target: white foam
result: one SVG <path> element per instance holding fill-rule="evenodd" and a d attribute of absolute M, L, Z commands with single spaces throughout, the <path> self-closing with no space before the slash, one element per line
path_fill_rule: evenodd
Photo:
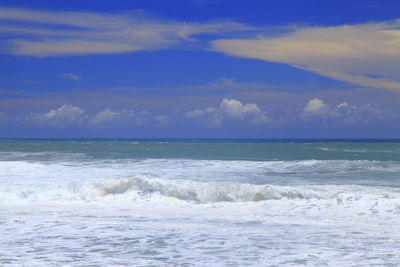
<path fill-rule="evenodd" d="M 241 161 L 195 160 L 107 160 L 85 161 L 61 161 L 45 163 L 22 161 L 0 161 L 0 193 L 0 203 L 16 202 L 19 198 L 22 202 L 37 201 L 87 201 L 96 200 L 107 192 L 118 195 L 134 192 L 144 195 L 152 193 L 157 193 L 165 196 L 202 203 L 225 201 L 231 202 L 250 201 L 258 201 L 276 199 L 326 199 L 344 192 L 351 194 L 351 189 L 355 192 L 359 190 L 363 193 L 369 193 L 370 187 L 359 187 L 355 189 L 353 185 L 345 183 L 332 191 L 329 184 L 324 184 L 324 178 L 334 182 L 333 177 L 337 177 L 337 181 L 348 180 L 347 175 L 361 175 L 366 179 L 368 174 L 372 177 L 380 173 L 395 176 L 400 170 L 400 164 L 395 162 L 349 161 L 344 160 L 332 161 L 309 160 L 299 161 L 271 161 L 267 162 Z M 313 185 L 309 183 L 309 177 L 316 177 L 316 181 Z M 388 188 L 383 191 L 394 191 L 394 187 Z M 290 185 L 283 186 L 287 181 L 291 181 Z"/>
<path fill-rule="evenodd" d="M 350 214 L 378 215 L 383 217 L 400 214 L 400 191 L 392 188 L 374 188 L 359 186 L 339 186 L 331 185 L 309 186 L 295 186 L 258 185 L 228 182 L 200 182 L 185 180 L 152 179 L 141 177 L 134 178 L 94 179 L 64 183 L 51 183 L 31 184 L 23 186 L 0 186 L 0 205 L 5 206 L 9 205 L 46 204 L 76 204 L 85 205 L 94 203 L 107 205 L 111 204 L 124 207 L 150 201 L 155 205 L 161 208 L 165 203 L 175 199 L 175 203 L 181 205 L 182 201 L 192 205 L 196 209 L 199 204 L 232 202 L 237 203 L 252 202 L 275 203 L 268 208 L 272 211 L 277 209 L 288 210 L 296 206 L 298 211 L 309 213 L 314 211 L 328 213 L 340 211 Z"/>
<path fill-rule="evenodd" d="M 0 252 L 0 265 L 8 266 L 133 266 L 186 266 L 266 266 L 329 265 L 333 266 L 368 265 L 396 265 L 400 260 L 400 238 L 398 230 L 400 223 L 400 191 L 398 187 L 384 187 L 347 184 L 329 184 L 323 180 L 330 176 L 363 175 L 371 171 L 379 174 L 396 173 L 397 164 L 365 161 L 325 161 L 312 160 L 287 162 L 279 161 L 269 162 L 172 160 L 104 160 L 88 161 L 70 160 L 51 162 L 12 161 L 0 162 Z M 301 182 L 288 185 L 267 182 L 287 177 L 300 178 Z M 320 175 L 320 184 L 307 184 L 310 175 Z"/>

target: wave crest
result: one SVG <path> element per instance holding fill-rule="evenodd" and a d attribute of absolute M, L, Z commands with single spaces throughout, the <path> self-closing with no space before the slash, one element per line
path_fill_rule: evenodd
<path fill-rule="evenodd" d="M 102 196 L 114 195 L 119 194 L 123 194 L 134 191 L 144 194 L 151 194 L 155 193 L 174 198 L 201 203 L 220 202 L 231 202 L 254 201 L 259 201 L 285 198 L 290 199 L 298 199 L 321 198 L 315 192 L 289 187 L 266 185 L 257 185 L 236 183 L 220 182 L 199 182 L 183 180 L 172 180 L 148 179 L 140 177 L 135 178 L 114 180 L 104 179 L 96 182 L 96 186 L 101 192 Z"/>
<path fill-rule="evenodd" d="M 335 208 L 350 210 L 359 213 L 373 213 L 378 212 L 400 213 L 400 192 L 396 190 L 387 191 L 383 188 L 378 190 L 369 187 L 331 186 L 294 186 L 260 185 L 225 182 L 202 182 L 183 180 L 151 179 L 143 177 L 120 179 L 100 179 L 64 184 L 46 184 L 29 187 L 0 188 L 0 205 L 22 205 L 32 203 L 54 204 L 73 203 L 113 203 L 119 205 L 128 205 L 135 202 L 139 204 L 146 201 L 162 206 L 173 202 L 169 200 L 189 202 L 201 204 L 206 203 L 229 202 L 250 202 L 265 201 L 268 206 L 284 210 L 299 207 L 305 207 L 309 209 L 317 208 L 330 212 Z"/>

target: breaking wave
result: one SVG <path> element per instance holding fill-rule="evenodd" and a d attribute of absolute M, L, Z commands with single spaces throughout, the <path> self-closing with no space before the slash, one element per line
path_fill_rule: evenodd
<path fill-rule="evenodd" d="M 224 202 L 245 202 L 272 201 L 298 203 L 314 206 L 327 207 L 333 205 L 338 207 L 364 209 L 372 211 L 381 209 L 386 211 L 400 213 L 400 192 L 394 190 L 387 192 L 383 189 L 378 190 L 365 187 L 354 187 L 346 189 L 342 186 L 326 186 L 302 187 L 246 184 L 229 182 L 200 182 L 183 180 L 150 179 L 142 177 L 121 179 L 96 179 L 83 182 L 75 182 L 66 184 L 37 186 L 33 188 L 0 189 L 0 204 L 52 203 L 56 204 L 69 203 L 106 203 L 110 201 L 124 205 L 134 202 L 146 200 L 163 201 L 171 198 L 180 201 L 197 204 Z"/>
<path fill-rule="evenodd" d="M 319 196 L 313 192 L 309 191 L 303 191 L 295 188 L 278 186 L 264 185 L 257 185 L 236 183 L 220 182 L 199 182 L 184 180 L 167 180 L 139 178 L 133 178 L 131 179 L 125 179 L 118 181 L 103 180 L 96 182 L 96 187 L 101 191 L 103 195 L 116 194 L 123 194 L 133 190 L 145 194 L 158 194 L 183 200 L 192 201 L 199 203 L 222 202 L 235 202 L 258 201 L 287 198 L 288 199 L 299 199 L 318 198 Z"/>

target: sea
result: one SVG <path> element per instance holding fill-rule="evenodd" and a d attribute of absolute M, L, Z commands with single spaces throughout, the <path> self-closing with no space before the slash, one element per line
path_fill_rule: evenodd
<path fill-rule="evenodd" d="M 87 139 L 56 140 L 2 139 L 0 143 L 0 266 L 400 266 L 400 140 L 278 139 L 269 140 L 223 139 L 153 139 L 109 140 Z"/>

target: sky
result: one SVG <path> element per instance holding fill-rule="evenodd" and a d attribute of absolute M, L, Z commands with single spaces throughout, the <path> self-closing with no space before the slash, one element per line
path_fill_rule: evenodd
<path fill-rule="evenodd" d="M 139 0 L 132 1 L 19 0 L 2 0 L 0 4 L 0 138 L 400 138 L 400 14 L 400 2 L 396 0 L 306 0 L 302 1 L 292 0 L 269 1 L 259 0 Z"/>

